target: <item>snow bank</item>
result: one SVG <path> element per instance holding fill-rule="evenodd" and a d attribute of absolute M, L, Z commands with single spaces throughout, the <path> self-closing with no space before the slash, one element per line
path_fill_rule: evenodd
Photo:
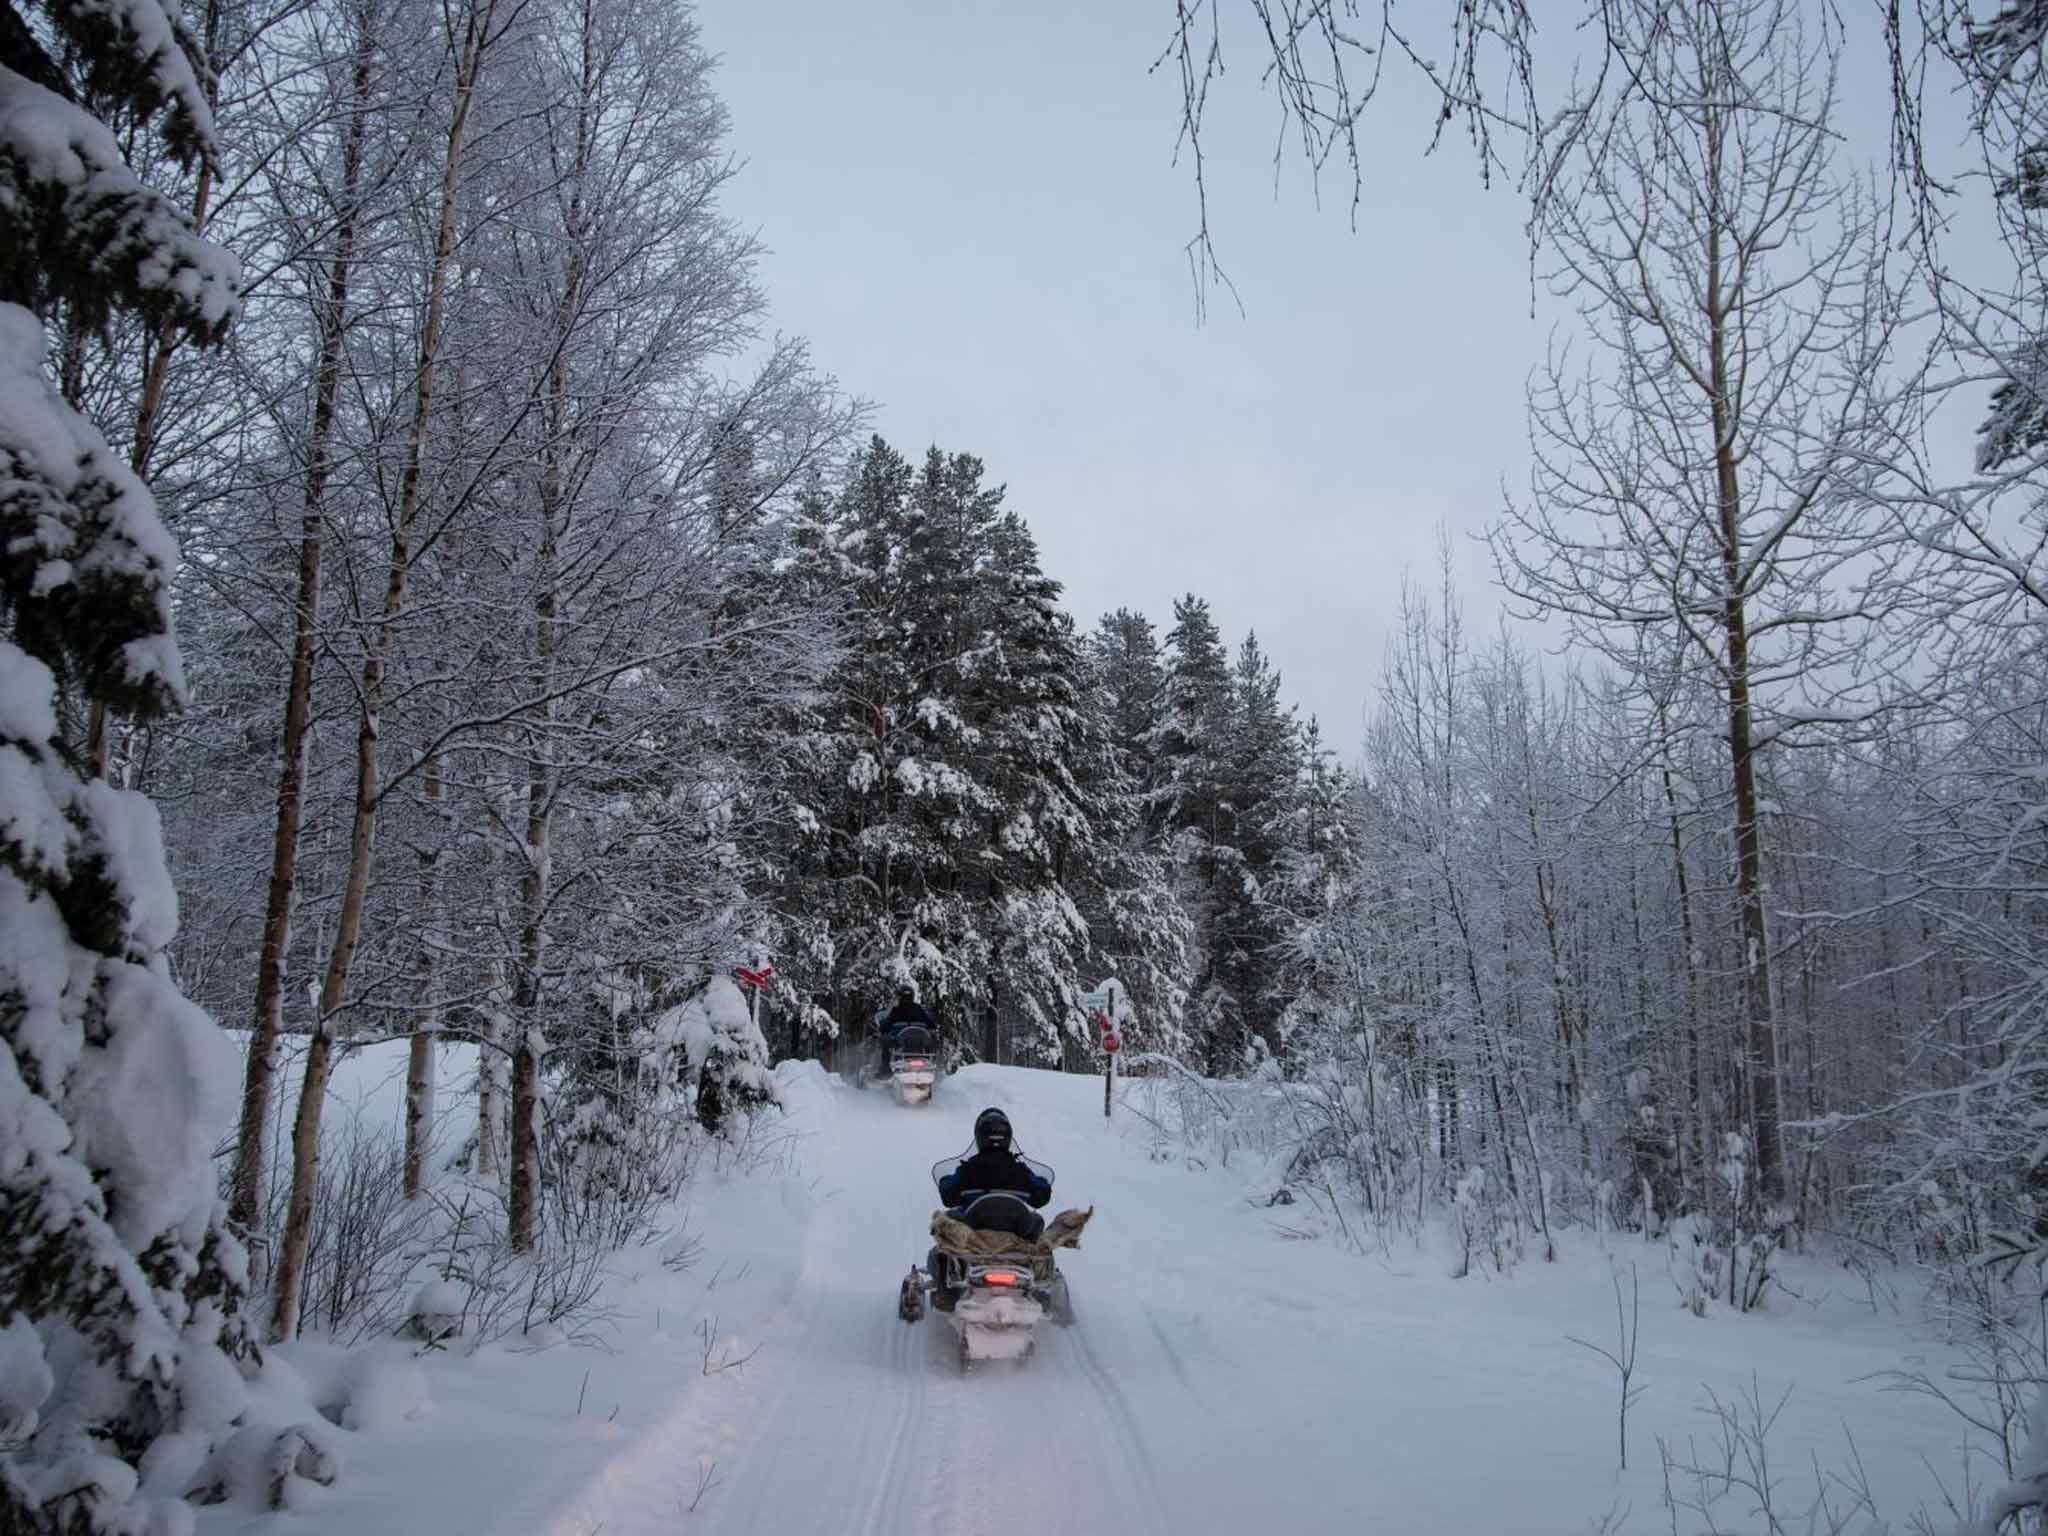
<path fill-rule="evenodd" d="M 336 1382 L 339 1398 L 339 1421 L 347 1430 L 374 1431 L 394 1428 L 415 1418 L 429 1401 L 427 1375 L 406 1347 L 394 1344 L 360 1347 L 350 1352 Z"/>
<path fill-rule="evenodd" d="M 267 1350 L 262 1368 L 246 1386 L 244 1420 L 210 1457 L 201 1440 L 196 1461 L 189 1442 L 171 1442 L 146 1471 L 152 1481 L 195 1491 L 204 1502 L 240 1518 L 259 1511 L 286 1510 L 303 1513 L 320 1507 L 315 1490 L 332 1485 L 356 1452 L 362 1435 L 385 1434 L 408 1426 L 428 1407 L 427 1374 L 404 1346 L 395 1343 L 347 1350 L 319 1340 L 299 1340 Z"/>

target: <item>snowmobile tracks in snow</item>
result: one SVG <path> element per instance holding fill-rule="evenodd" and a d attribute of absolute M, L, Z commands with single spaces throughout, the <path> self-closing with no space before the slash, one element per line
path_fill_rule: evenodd
<path fill-rule="evenodd" d="M 1183 1388 L 1195 1402 L 1206 1407 L 1206 1400 L 1188 1371 L 1180 1351 L 1170 1338 L 1165 1325 L 1157 1311 L 1147 1306 L 1146 1315 L 1151 1331 L 1158 1342 L 1172 1372 Z"/>
<path fill-rule="evenodd" d="M 1072 1354 L 1088 1378 L 1134 1492 L 1142 1504 L 1142 1517 L 1147 1528 L 1161 1536 L 1167 1536 L 1174 1528 L 1152 1453 L 1130 1403 L 1090 1344 L 1085 1327 L 1080 1324 L 1060 1331 L 1056 1336 L 1071 1341 Z"/>
<path fill-rule="evenodd" d="M 890 1325 L 889 1370 L 905 1386 L 897 1392 L 886 1440 L 878 1456 L 880 1474 L 859 1529 L 866 1536 L 888 1536 L 912 1528 L 906 1517 L 906 1501 L 921 1466 L 919 1428 L 923 1419 L 929 1381 L 926 1340 L 921 1326 L 906 1327 L 893 1320 Z"/>

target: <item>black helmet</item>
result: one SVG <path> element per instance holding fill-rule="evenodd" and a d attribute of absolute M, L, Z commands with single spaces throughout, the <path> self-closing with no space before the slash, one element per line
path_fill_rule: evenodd
<path fill-rule="evenodd" d="M 899 985 L 896 991 L 896 997 L 899 1002 L 909 1003 L 915 1001 L 915 991 L 907 982 Z"/>
<path fill-rule="evenodd" d="M 992 1148 L 1006 1151 L 1010 1149 L 1012 1137 L 1012 1127 L 1006 1115 L 1000 1108 L 990 1107 L 979 1113 L 974 1125 L 974 1138 L 977 1149 L 985 1152 Z"/>

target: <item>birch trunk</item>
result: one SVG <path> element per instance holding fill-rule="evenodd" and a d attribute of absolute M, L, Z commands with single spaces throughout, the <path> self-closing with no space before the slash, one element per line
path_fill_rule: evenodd
<path fill-rule="evenodd" d="M 515 996 L 512 1043 L 512 1109 L 508 1205 L 508 1241 L 515 1252 L 529 1253 L 536 1242 L 541 1173 L 539 1155 L 539 1069 L 545 1043 L 539 1015 L 542 997 L 542 971 L 547 951 L 546 906 L 551 874 L 551 783 L 542 746 L 537 746 L 528 781 L 528 811 L 524 850 L 527 866 L 521 882 L 520 976 Z M 543 681 L 552 658 L 553 586 L 544 583 L 537 604 L 537 640 L 540 646 L 537 681 Z M 544 558 L 552 554 L 552 540 L 543 546 Z M 552 716 L 552 708 L 542 705 L 543 717 Z M 538 735 L 545 742 L 545 717 Z"/>
<path fill-rule="evenodd" d="M 247 1054 L 235 1160 L 231 1176 L 230 1219 L 247 1232 L 257 1226 L 264 1203 L 278 1038 L 296 883 L 296 864 L 304 800 L 316 625 L 321 581 L 326 487 L 332 471 L 332 444 L 339 387 L 340 361 L 354 257 L 371 77 L 372 39 L 366 25 L 357 43 L 350 88 L 351 113 L 344 135 L 341 169 L 340 207 L 325 298 L 319 308 L 313 412 L 304 485 L 292 655 L 283 731 L 272 862 L 258 960 L 251 1037 Z"/>
<path fill-rule="evenodd" d="M 361 930 L 379 801 L 378 743 L 387 664 L 403 609 L 413 530 L 418 511 L 425 435 L 432 416 L 435 368 L 440 347 L 447 270 L 455 238 L 459 180 L 465 128 L 483 61 L 485 39 L 495 0 L 478 0 L 464 16 L 452 112 L 446 139 L 437 232 L 428 276 L 426 313 L 420 336 L 413 406 L 392 537 L 390 563 L 378 627 L 364 661 L 361 681 L 356 781 L 347 873 L 319 999 L 319 1012 L 294 1125 L 293 1174 L 282 1253 L 274 1286 L 270 1332 L 273 1340 L 290 1339 L 296 1332 L 318 1175 L 320 1123 L 333 1046 L 332 1037 Z"/>
<path fill-rule="evenodd" d="M 478 1037 L 476 1172 L 483 1177 L 495 1177 L 499 1170 L 504 1121 L 501 1062 L 507 1039 L 506 1016 L 512 996 L 503 955 L 495 950 L 489 958 L 484 989 L 485 1002 Z M 490 890 L 499 892 L 500 843 L 492 838 L 490 845 Z M 508 914 L 502 901 L 494 898 L 495 932 L 506 931 Z"/>
<path fill-rule="evenodd" d="M 581 54 L 574 144 L 566 179 L 569 192 L 563 226 L 564 280 L 554 319 L 545 388 L 539 505 L 540 527 L 535 569 L 533 690 L 537 703 L 530 735 L 525 875 L 522 881 L 521 982 L 513 1057 L 513 1112 L 508 1220 L 510 1245 L 517 1252 L 530 1252 L 537 1237 L 541 1178 L 539 1150 L 539 1077 L 546 1041 L 539 1014 L 552 869 L 552 813 L 555 795 L 553 699 L 560 618 L 560 542 L 566 526 L 570 468 L 569 349 L 583 302 L 586 253 L 583 189 L 591 155 L 597 64 L 592 51 L 592 17 L 588 5 L 581 10 Z"/>
<path fill-rule="evenodd" d="M 424 1186 L 424 1174 L 435 1121 L 435 1071 L 440 1019 L 436 996 L 439 951 L 443 942 L 439 917 L 441 873 L 445 843 L 440 822 L 442 796 L 439 754 L 429 757 L 423 769 L 422 799 L 428 812 L 428 846 L 420 856 L 419 887 L 421 934 L 417 967 L 416 1021 L 409 1044 L 402 1179 L 405 1199 L 417 1199 Z"/>

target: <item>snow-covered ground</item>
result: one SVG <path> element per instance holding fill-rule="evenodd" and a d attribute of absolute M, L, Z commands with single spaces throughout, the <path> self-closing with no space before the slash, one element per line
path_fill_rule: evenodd
<path fill-rule="evenodd" d="M 905 1109 L 803 1063 L 779 1069 L 791 1113 L 765 1125 L 750 1163 L 699 1177 L 687 1221 L 703 1248 L 687 1270 L 663 1267 L 659 1245 L 621 1259 L 607 1346 L 425 1356 L 431 1401 L 410 1419 L 355 1435 L 343 1479 L 288 1521 L 305 1534 L 647 1536 L 659 1533 L 1244 1532 L 1481 1532 L 1667 1531 L 1657 1437 L 1706 1453 L 1717 1427 L 1701 1410 L 1708 1387 L 1729 1400 L 1755 1385 L 1767 1408 L 1792 1389 L 1768 1444 L 1786 1512 L 1812 1499 L 1813 1463 L 1846 1464 L 1849 1438 L 1894 1529 L 1957 1467 L 1958 1422 L 1927 1399 L 1885 1390 L 1877 1372 L 1941 1362 L 1943 1353 L 1839 1271 L 1795 1265 L 1766 1313 L 1695 1318 L 1679 1307 L 1658 1247 L 1577 1236 L 1557 1261 L 1453 1281 L 1445 1255 L 1429 1249 L 1362 1257 L 1327 1239 L 1297 1240 L 1248 1198 L 1255 1172 L 1156 1161 L 1135 1117 L 1103 1121 L 1100 1079 L 979 1066 L 946 1080 L 929 1108 Z M 1043 1330 L 1034 1360 L 961 1369 L 941 1318 L 905 1326 L 893 1313 L 897 1282 L 926 1248 L 930 1164 L 966 1146 L 974 1113 L 990 1102 L 1007 1108 L 1024 1150 L 1058 1168 L 1055 1204 L 1097 1207 L 1082 1250 L 1062 1260 L 1075 1294 L 1076 1326 Z M 1614 1345 L 1613 1263 L 1641 1276 L 1641 1336 L 1627 1474 L 1616 1471 L 1615 1372 L 1569 1336 Z M 1735 1492 L 1717 1510 L 1724 1530 L 1761 1529 L 1751 1498 Z M 353 1069 L 371 1113 L 387 1078 L 371 1059 Z M 202 1532 L 241 1529 L 251 1517 L 221 1509 L 202 1515 Z"/>

